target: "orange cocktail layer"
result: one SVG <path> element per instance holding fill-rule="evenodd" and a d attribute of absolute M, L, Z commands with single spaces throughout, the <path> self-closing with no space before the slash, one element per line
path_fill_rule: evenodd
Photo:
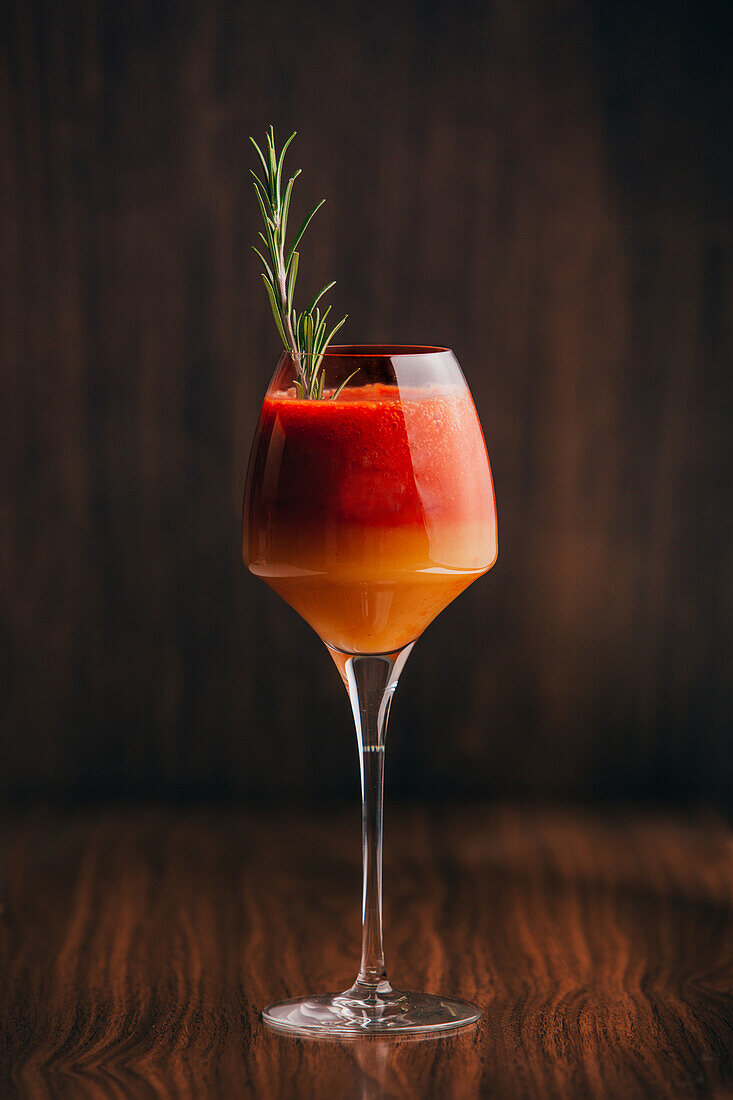
<path fill-rule="evenodd" d="M 266 398 L 259 428 L 244 550 L 251 571 L 262 577 L 315 628 L 327 644 L 352 652 L 386 652 L 411 642 L 453 598 L 492 565 L 497 552 L 493 492 L 487 457 L 475 410 L 467 392 L 399 391 L 396 386 L 371 385 L 344 391 L 336 401 L 303 401 L 282 392 Z"/>

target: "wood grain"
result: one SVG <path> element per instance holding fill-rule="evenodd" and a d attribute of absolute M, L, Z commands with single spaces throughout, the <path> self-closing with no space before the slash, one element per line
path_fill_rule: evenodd
<path fill-rule="evenodd" d="M 462 994 L 478 1001 L 485 1012 L 479 1027 L 459 1036 L 430 1041 L 321 1043 L 276 1036 L 261 1026 L 257 1011 L 272 998 L 349 985 L 358 951 L 359 831 L 356 810 L 315 816 L 159 808 L 15 816 L 2 823 L 3 910 L 0 925 L 0 1079 L 3 1097 L 173 1098 L 422 1097 L 579 1098 L 728 1097 L 733 1086 L 733 868 L 731 836 L 714 818 L 695 819 L 502 808 L 455 808 L 434 814 L 407 810 L 388 813 L 386 896 L 387 962 L 396 985 Z"/>
<path fill-rule="evenodd" d="M 2 797 L 189 793 L 326 797 L 353 790 L 353 748 L 341 685 L 309 629 L 240 567 L 238 530 L 241 493 L 253 425 L 278 348 L 249 247 L 257 232 L 247 134 L 299 129 L 292 163 L 303 167 L 296 214 L 324 194 L 328 199 L 302 257 L 303 291 L 337 277 L 334 309 L 350 312 L 348 339 L 435 342 L 453 346 L 471 382 L 491 452 L 499 504 L 500 556 L 496 570 L 441 616 L 412 655 L 398 698 L 390 772 L 395 791 L 510 795 L 726 801 L 732 788 L 730 595 L 731 271 L 730 71 L 724 5 L 651 0 L 431 0 L 274 0 L 266 5 L 230 0 L 5 0 L 0 17 L 0 716 Z"/>

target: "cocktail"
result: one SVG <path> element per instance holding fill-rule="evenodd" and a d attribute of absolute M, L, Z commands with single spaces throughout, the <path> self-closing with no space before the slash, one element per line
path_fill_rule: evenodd
<path fill-rule="evenodd" d="M 362 958 L 357 979 L 345 992 L 305 996 L 271 1005 L 262 1016 L 272 1027 L 297 1033 L 340 1036 L 444 1031 L 477 1021 L 477 1006 L 451 997 L 394 990 L 387 977 L 382 938 L 382 819 L 385 740 L 391 700 L 404 664 L 417 638 L 446 605 L 493 565 L 497 552 L 496 515 L 491 472 L 480 424 L 468 387 L 454 355 L 448 348 L 388 345 L 333 345 L 322 314 L 317 306 L 328 286 L 299 314 L 292 305 L 299 258 L 295 248 L 315 211 L 306 217 L 289 249 L 284 245 L 293 176 L 282 192 L 282 161 L 289 141 L 278 156 L 271 129 L 264 152 L 257 147 L 266 177 L 255 183 L 264 223 L 263 279 L 284 351 L 265 395 L 251 455 L 244 500 L 243 555 L 245 563 L 309 622 L 329 650 L 347 688 L 355 722 L 361 770 L 363 842 Z"/>
<path fill-rule="evenodd" d="M 253 447 L 245 496 L 243 554 L 251 572 L 263 579 L 309 622 L 328 648 L 344 680 L 353 708 L 361 763 L 364 866 L 362 959 L 357 982 L 345 993 L 300 998 L 271 1006 L 263 1015 L 270 1024 L 295 1031 L 338 1034 L 449 1029 L 478 1019 L 476 1006 L 449 998 L 393 991 L 386 975 L 382 938 L 382 798 L 385 739 L 390 702 L 402 668 L 417 638 L 448 603 L 493 565 L 497 552 L 496 517 L 492 478 L 480 424 L 465 380 L 451 350 L 435 347 L 331 346 L 323 356 L 324 394 L 318 401 L 298 396 L 293 385 L 294 362 L 284 353 L 267 391 Z M 349 378 L 336 400 L 328 399 Z"/>

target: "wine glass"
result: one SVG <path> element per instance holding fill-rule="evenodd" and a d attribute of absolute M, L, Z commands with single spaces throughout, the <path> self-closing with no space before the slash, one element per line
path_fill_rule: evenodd
<path fill-rule="evenodd" d="M 363 837 L 362 955 L 358 977 L 348 991 L 304 996 L 270 1005 L 262 1014 L 268 1025 L 289 1032 L 340 1037 L 448 1030 L 477 1021 L 481 1011 L 472 1003 L 445 996 L 400 992 L 392 987 L 386 975 L 382 934 L 382 819 L 385 736 L 392 697 L 401 672 L 417 638 L 448 603 L 492 566 L 497 556 L 496 512 L 491 472 L 480 424 L 466 381 L 452 352 L 448 348 L 395 345 L 332 346 L 323 358 L 324 389 L 322 399 L 300 398 L 293 383 L 296 367 L 288 352 L 282 355 L 265 396 L 251 454 L 244 503 L 243 557 L 251 572 L 266 581 L 313 627 L 328 649 L 344 681 L 352 706 L 360 758 Z"/>

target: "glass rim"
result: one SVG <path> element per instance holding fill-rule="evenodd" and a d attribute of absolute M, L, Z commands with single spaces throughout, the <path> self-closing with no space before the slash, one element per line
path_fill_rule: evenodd
<path fill-rule="evenodd" d="M 402 355 L 427 355 L 452 353 L 450 348 L 444 346 L 405 344 L 343 344 L 341 345 L 330 345 L 323 354 L 326 358 L 330 356 L 339 357 L 390 358 Z M 287 352 L 288 356 L 292 357 L 291 353 Z"/>

